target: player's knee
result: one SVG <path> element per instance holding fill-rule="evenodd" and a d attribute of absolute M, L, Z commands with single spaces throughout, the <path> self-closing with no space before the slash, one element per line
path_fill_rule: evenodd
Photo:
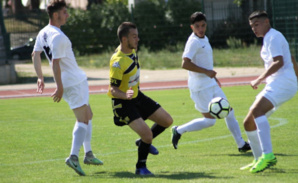
<path fill-rule="evenodd" d="M 168 127 L 172 125 L 173 123 L 173 119 L 169 114 L 168 116 L 165 121 L 166 121 L 166 127 Z"/>
<path fill-rule="evenodd" d="M 152 143 L 153 135 L 151 131 L 141 136 L 141 140 L 146 143 L 149 144 L 151 144 Z"/>
<path fill-rule="evenodd" d="M 81 118 L 77 118 L 77 121 L 87 124 L 89 123 L 89 118 L 87 117 L 83 117 Z"/>
<path fill-rule="evenodd" d="M 256 127 L 253 116 L 248 116 L 244 119 L 243 123 L 244 129 L 247 131 L 251 131 L 256 129 Z"/>
<path fill-rule="evenodd" d="M 264 113 L 260 110 L 256 108 L 253 108 L 252 110 L 252 114 L 254 118 L 256 118 L 260 116 L 265 115 L 265 113 Z"/>
<path fill-rule="evenodd" d="M 89 116 L 89 120 L 92 120 L 93 116 L 93 112 L 91 112 Z"/>
<path fill-rule="evenodd" d="M 205 118 L 206 127 L 210 127 L 215 125 L 216 119 L 214 118 Z"/>

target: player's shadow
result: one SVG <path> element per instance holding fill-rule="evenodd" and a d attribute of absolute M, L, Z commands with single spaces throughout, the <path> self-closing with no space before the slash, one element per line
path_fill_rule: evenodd
<path fill-rule="evenodd" d="M 212 179 L 231 179 L 234 177 L 218 177 L 211 174 L 207 174 L 203 172 L 196 172 L 198 173 L 190 172 L 161 172 L 154 174 L 156 175 L 148 176 L 143 176 L 137 175 L 132 172 L 129 172 L 126 171 L 122 172 L 116 172 L 111 175 L 112 177 L 119 178 L 154 178 L 169 179 L 176 180 L 195 179 L 205 178 Z M 104 172 L 98 172 L 93 176 L 97 176 L 101 174 L 104 174 Z"/>
<path fill-rule="evenodd" d="M 228 156 L 236 156 L 234 157 L 242 156 L 253 157 L 253 156 L 252 152 L 248 152 L 246 153 L 232 154 L 228 154 Z M 278 159 L 278 156 L 298 156 L 298 154 L 288 154 L 278 153 L 274 153 L 275 157 L 276 155 Z"/>
<path fill-rule="evenodd" d="M 228 156 L 241 157 L 253 157 L 253 156 L 252 152 L 245 152 L 247 153 L 243 153 L 231 154 L 227 154 Z"/>

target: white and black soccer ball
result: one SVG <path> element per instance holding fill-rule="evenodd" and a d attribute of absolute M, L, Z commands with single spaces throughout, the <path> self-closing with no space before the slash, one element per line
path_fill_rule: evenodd
<path fill-rule="evenodd" d="M 220 119 L 225 118 L 229 113 L 231 108 L 229 102 L 225 99 L 221 97 L 215 97 L 217 98 L 213 98 L 209 103 L 208 110 L 209 108 L 209 113 L 214 117 Z"/>

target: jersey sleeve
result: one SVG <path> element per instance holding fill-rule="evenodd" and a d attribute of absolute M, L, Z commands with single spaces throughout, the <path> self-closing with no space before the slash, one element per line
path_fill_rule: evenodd
<path fill-rule="evenodd" d="M 40 33 L 39 33 L 36 39 L 35 44 L 33 50 L 34 51 L 43 51 L 42 40 Z"/>
<path fill-rule="evenodd" d="M 189 60 L 193 60 L 194 54 L 195 56 L 197 49 L 198 51 L 197 46 L 197 45 L 194 40 L 191 40 L 187 42 L 182 56 L 182 59 L 185 58 L 185 57 L 191 59 Z"/>
<path fill-rule="evenodd" d="M 112 62 L 110 66 L 110 85 L 113 86 L 119 87 L 121 84 L 122 79 L 124 72 L 121 68 L 120 62 L 121 61 L 117 60 L 113 62 Z"/>
<path fill-rule="evenodd" d="M 280 36 L 272 36 L 272 37 L 268 46 L 268 51 L 269 49 L 270 54 L 272 57 L 273 58 L 277 56 L 283 56 L 282 47 L 282 40 Z"/>
<path fill-rule="evenodd" d="M 51 44 L 50 47 L 52 51 L 52 59 L 58 59 L 62 58 L 66 56 L 67 43 L 67 39 L 66 41 L 65 37 L 58 35 L 59 36 L 55 36 L 52 42 L 52 46 Z"/>

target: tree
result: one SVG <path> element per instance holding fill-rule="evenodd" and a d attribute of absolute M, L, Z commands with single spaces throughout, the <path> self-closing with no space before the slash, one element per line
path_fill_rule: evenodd
<path fill-rule="evenodd" d="M 29 9 L 35 11 L 37 10 L 38 12 L 40 4 L 40 0 L 30 0 L 29 2 L 28 0 Z"/>
<path fill-rule="evenodd" d="M 12 12 L 15 16 L 17 19 L 22 20 L 26 20 L 26 16 L 24 16 L 24 15 L 26 11 L 26 10 L 23 4 L 22 4 L 21 0 L 11 0 L 11 4 Z"/>

